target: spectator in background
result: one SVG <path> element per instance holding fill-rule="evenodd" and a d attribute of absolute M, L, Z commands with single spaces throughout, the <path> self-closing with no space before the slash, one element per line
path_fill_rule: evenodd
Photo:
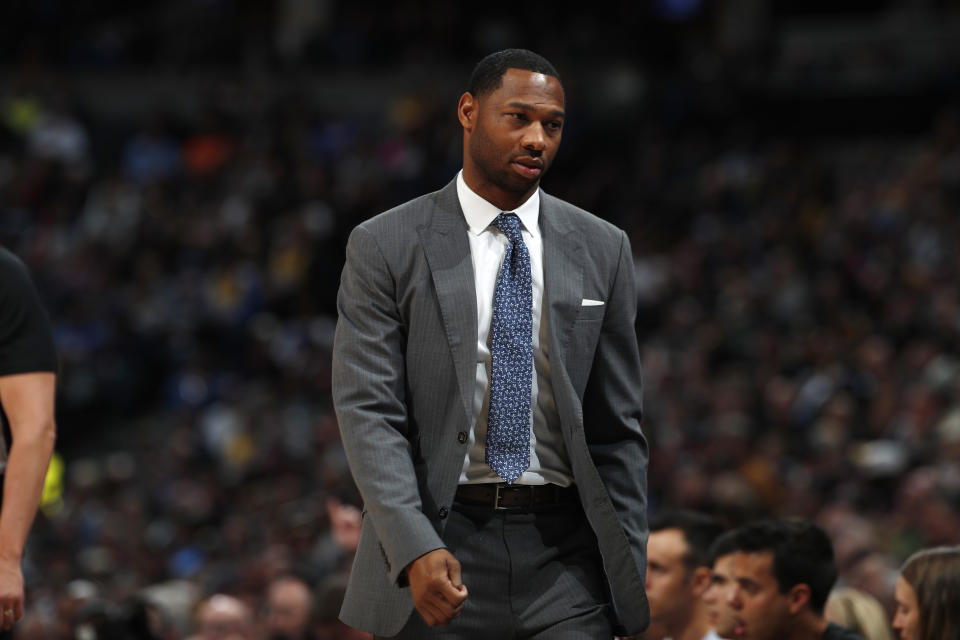
<path fill-rule="evenodd" d="M 954 546 L 922 550 L 912 555 L 903 566 L 896 588 L 897 609 L 892 625 L 900 634 L 902 640 L 943 640 L 949 638 L 960 638 L 960 547 Z"/>
<path fill-rule="evenodd" d="M 736 625 L 733 610 L 730 605 L 730 593 L 734 586 L 733 571 L 733 553 L 713 557 L 710 585 L 703 595 L 704 602 L 707 608 L 709 624 L 716 634 L 722 638 L 733 638 Z"/>
<path fill-rule="evenodd" d="M 309 630 L 311 619 L 313 600 L 313 594 L 308 584 L 297 576 L 280 576 L 271 582 L 267 590 L 267 606 L 266 635 L 269 640 L 306 640 L 313 637 Z"/>
<path fill-rule="evenodd" d="M 54 403 L 57 360 L 49 322 L 26 268 L 13 254 L 0 247 L 0 414 L 5 414 L 12 440 L 8 457 L 4 438 L 0 433 L 0 470 L 3 484 L 2 505 L 0 511 L 0 637 L 24 616 L 24 580 L 21 565 L 25 543 L 39 504 L 47 468 L 53 449 L 55 437 Z"/>
<path fill-rule="evenodd" d="M 825 620 L 823 614 L 824 606 L 837 575 L 831 542 L 820 528 L 806 521 L 768 520 L 748 524 L 722 535 L 717 541 L 713 551 L 715 556 L 731 555 L 733 582 L 728 601 L 733 609 L 735 622 L 734 637 L 743 640 L 862 640 L 860 635 Z"/>
<path fill-rule="evenodd" d="M 216 594 L 201 603 L 197 611 L 196 622 L 196 634 L 189 640 L 251 640 L 256 637 L 253 616 L 248 606 L 242 601 L 235 597 L 223 594 Z"/>
<path fill-rule="evenodd" d="M 162 611 L 155 605 L 137 596 L 119 605 L 99 600 L 91 600 L 81 607 L 74 621 L 71 638 L 95 638 L 99 640 L 129 639 L 142 640 L 165 640 L 175 637 Z M 46 630 L 38 629 L 48 635 L 29 635 L 34 630 L 18 628 L 16 638 L 41 638 L 45 640 L 51 637 Z"/>
<path fill-rule="evenodd" d="M 708 550 L 723 528 L 714 518 L 692 511 L 677 511 L 662 514 L 651 521 L 647 552 L 646 590 L 651 611 L 651 621 L 660 623 L 673 640 L 715 640 L 717 636 L 710 623 L 708 607 L 703 597 L 712 582 Z"/>
<path fill-rule="evenodd" d="M 885 611 L 879 601 L 871 595 L 856 589 L 845 587 L 832 590 L 825 608 L 825 618 L 862 635 L 865 640 L 892 640 L 892 636 Z"/>

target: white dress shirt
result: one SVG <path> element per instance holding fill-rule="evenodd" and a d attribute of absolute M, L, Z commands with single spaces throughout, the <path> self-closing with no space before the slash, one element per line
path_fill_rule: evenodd
<path fill-rule="evenodd" d="M 715 630 L 711 629 L 703 636 L 702 640 L 725 640 L 717 634 Z M 672 640 L 672 637 L 666 637 L 662 640 Z"/>
<path fill-rule="evenodd" d="M 460 479 L 461 484 L 496 482 L 504 481 L 484 462 L 489 402 L 489 387 L 491 363 L 490 335 L 495 285 L 509 240 L 503 233 L 491 224 L 502 211 L 478 195 L 467 186 L 461 172 L 457 178 L 457 193 L 469 228 L 468 233 L 476 289 L 478 321 L 476 380 L 473 407 L 472 426 Z M 556 484 L 568 487 L 572 482 L 572 475 L 560 428 L 550 377 L 550 366 L 547 339 L 547 315 L 544 308 L 543 246 L 539 225 L 540 194 L 538 189 L 530 198 L 514 211 L 522 223 L 522 235 L 530 256 L 532 280 L 532 340 L 535 374 L 532 379 L 532 404 L 530 450 L 530 466 L 514 484 Z"/>

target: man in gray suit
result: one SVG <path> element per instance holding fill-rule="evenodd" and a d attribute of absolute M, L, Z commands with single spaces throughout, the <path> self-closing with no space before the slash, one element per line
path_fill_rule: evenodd
<path fill-rule="evenodd" d="M 634 326 L 636 299 L 631 249 L 624 231 L 538 189 L 561 141 L 566 97 L 556 71 L 548 61 L 526 50 L 505 50 L 481 60 L 457 106 L 464 139 L 463 169 L 449 185 L 366 221 L 351 233 L 338 299 L 339 318 L 334 349 L 334 402 L 350 467 L 365 503 L 362 533 L 341 615 L 342 621 L 382 637 L 588 639 L 640 633 L 650 618 L 644 593 L 647 444 L 640 428 L 641 400 L 639 351 Z"/>

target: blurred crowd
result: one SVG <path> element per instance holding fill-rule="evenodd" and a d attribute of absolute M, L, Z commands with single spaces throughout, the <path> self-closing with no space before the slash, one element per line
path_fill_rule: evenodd
<path fill-rule="evenodd" d="M 361 220 L 448 182 L 459 168 L 459 133 L 450 104 L 413 92 L 389 96 L 371 113 L 321 110 L 295 94 L 230 109 L 211 103 L 192 120 L 164 112 L 120 122 L 78 103 L 68 91 L 31 83 L 28 74 L 0 87 L 0 242 L 27 261 L 50 313 L 62 364 L 58 394 L 59 458 L 27 551 L 28 612 L 18 631 L 20 638 L 72 638 L 72 626 L 98 617 L 159 615 L 172 634 L 197 633 L 202 605 L 215 595 L 232 598 L 266 629 L 270 584 L 292 574 L 309 587 L 317 626 L 330 622 L 356 540 L 362 506 L 349 477 L 330 401 L 330 351 L 336 319 L 335 299 L 346 233 Z M 651 442 L 650 511 L 680 507 L 712 513 L 731 526 L 762 515 L 800 516 L 821 524 L 834 542 L 842 584 L 873 594 L 890 610 L 898 566 L 915 549 L 960 541 L 960 258 L 960 118 L 947 108 L 920 133 L 810 137 L 734 119 L 719 127 L 673 120 L 677 111 L 572 119 L 559 158 L 543 187 L 627 229 L 635 251 L 640 307 L 637 323 L 645 368 L 645 430 Z M 342 630 L 317 631 L 316 638 L 339 637 Z"/>
<path fill-rule="evenodd" d="M 945 114 L 925 137 L 823 141 L 766 141 L 754 146 L 681 148 L 648 165 L 652 176 L 670 194 L 672 183 L 680 180 L 688 222 L 675 243 L 635 234 L 642 311 L 638 322 L 645 363 L 646 428 L 652 439 L 651 506 L 684 506 L 710 511 L 728 520 L 772 512 L 808 518 L 821 523 L 834 538 L 842 580 L 890 602 L 894 569 L 905 554 L 921 546 L 953 543 L 960 538 L 960 362 L 957 358 L 960 317 L 957 294 L 960 264 L 952 248 L 960 238 L 960 140 L 955 116 Z"/>

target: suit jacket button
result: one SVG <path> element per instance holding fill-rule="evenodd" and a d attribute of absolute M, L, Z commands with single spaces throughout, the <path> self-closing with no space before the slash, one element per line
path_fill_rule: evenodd
<path fill-rule="evenodd" d="M 448 513 L 448 509 L 445 507 L 441 507 L 439 510 L 439 514 L 438 514 L 440 519 L 444 519 L 447 517 Z"/>
<path fill-rule="evenodd" d="M 457 438 L 458 438 L 458 442 L 462 444 L 466 442 L 468 437 L 466 432 L 462 431 L 460 433 L 459 431 Z"/>

